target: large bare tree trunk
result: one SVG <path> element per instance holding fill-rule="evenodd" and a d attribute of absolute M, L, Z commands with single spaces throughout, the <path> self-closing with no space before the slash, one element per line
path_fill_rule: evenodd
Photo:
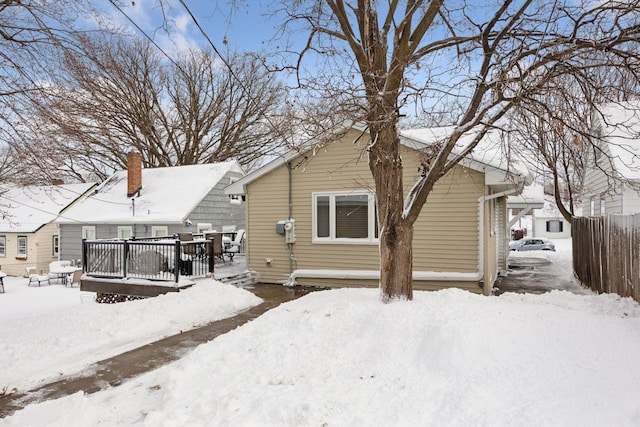
<path fill-rule="evenodd" d="M 412 256 L 413 222 L 403 217 L 404 206 L 403 183 L 403 166 L 399 151 L 400 146 L 398 133 L 395 125 L 385 122 L 382 126 L 371 125 L 370 129 L 372 141 L 369 151 L 369 166 L 375 182 L 378 211 L 380 263 L 380 287 L 382 300 L 386 302 L 400 298 L 412 300 Z"/>
<path fill-rule="evenodd" d="M 405 299 L 412 300 L 413 296 L 412 291 L 412 266 L 413 260 L 412 251 L 413 227 L 408 225 L 406 221 L 402 221 L 397 224 L 385 224 L 385 230 L 380 237 L 381 272 L 380 283 L 381 298 L 383 302 L 389 302 L 395 299 Z"/>

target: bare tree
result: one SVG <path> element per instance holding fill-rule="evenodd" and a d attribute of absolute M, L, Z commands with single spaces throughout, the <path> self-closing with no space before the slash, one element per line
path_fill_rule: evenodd
<path fill-rule="evenodd" d="M 511 116 L 511 134 L 510 147 L 512 152 L 525 162 L 534 174 L 545 179 L 550 178 L 552 185 L 551 189 L 556 205 L 567 222 L 571 223 L 580 199 L 586 160 L 592 147 L 590 142 L 591 104 L 581 97 L 571 93 L 572 81 L 567 78 L 561 78 L 556 84 L 550 85 L 549 92 L 538 96 L 534 102 L 530 97 L 530 101 L 516 108 Z"/>
<path fill-rule="evenodd" d="M 637 67 L 604 68 L 600 67 L 592 69 L 586 63 L 572 74 L 566 74 L 549 82 L 538 95 L 529 97 L 527 102 L 517 106 L 511 116 L 512 151 L 518 153 L 528 164 L 530 169 L 539 176 L 550 178 L 552 185 L 551 191 L 558 209 L 567 222 L 571 223 L 580 202 L 586 162 L 590 155 L 609 156 L 602 148 L 595 126 L 592 122 L 593 115 L 605 103 L 633 100 L 639 98 L 640 80 Z M 610 170 L 601 169 L 611 183 L 619 182 L 625 178 L 612 174 Z M 630 109 L 633 104 L 626 104 Z"/>
<path fill-rule="evenodd" d="M 203 163 L 235 159 L 248 166 L 273 150 L 280 140 L 278 130 L 285 123 L 280 114 L 285 96 L 283 88 L 253 55 L 233 55 L 229 61 L 233 69 L 228 69 L 208 51 L 190 49 L 171 62 L 164 61 L 154 46 L 139 39 L 112 38 L 103 40 L 87 39 L 83 40 L 83 55 L 69 54 L 64 57 L 65 74 L 44 90 L 47 95 L 31 104 L 37 113 L 25 126 L 34 138 L 24 146 L 35 156 L 43 157 L 40 153 L 55 151 L 50 167 L 45 169 L 51 174 L 80 177 L 88 175 L 103 179 L 113 171 L 126 166 L 126 153 L 133 148 L 142 153 L 145 167 L 155 167 Z"/>
<path fill-rule="evenodd" d="M 62 52 L 75 51 L 78 47 L 78 38 L 84 34 L 97 32 L 114 33 L 119 30 L 103 19 L 102 11 L 96 7 L 97 3 L 89 0 L 0 0 L 0 143 L 4 147 L 1 154 L 3 161 L 12 161 L 12 180 L 16 180 L 18 171 L 17 164 L 24 160 L 20 147 L 29 136 L 24 134 L 25 126 L 31 119 L 31 99 L 40 99 L 43 95 L 43 84 L 60 72 L 57 60 Z"/>
<path fill-rule="evenodd" d="M 398 298 L 412 299 L 412 255 L 413 225 L 436 182 L 462 160 L 491 128 L 501 126 L 507 113 L 537 96 L 555 79 L 563 75 L 573 75 L 582 80 L 588 74 L 576 72 L 588 63 L 590 69 L 632 67 L 638 63 L 636 51 L 640 33 L 639 0 L 623 1 L 584 2 L 574 5 L 552 1 L 512 0 L 488 1 L 481 4 L 462 0 L 396 1 L 299 0 L 280 2 L 278 8 L 286 35 L 305 27 L 309 36 L 306 44 L 287 46 L 299 54 L 291 64 L 297 75 L 300 87 L 329 99 L 339 99 L 347 117 L 366 123 L 371 139 L 368 149 L 369 163 L 374 182 L 379 214 L 382 300 L 386 302 Z M 419 98 L 427 113 L 440 113 L 440 105 L 446 105 L 455 129 L 426 159 L 423 173 L 404 195 L 398 126 L 401 111 L 413 97 Z M 477 133 L 463 149 L 454 153 L 454 146 L 471 130 Z M 305 72 L 305 60 L 318 61 L 319 57 L 324 67 L 314 73 Z"/>

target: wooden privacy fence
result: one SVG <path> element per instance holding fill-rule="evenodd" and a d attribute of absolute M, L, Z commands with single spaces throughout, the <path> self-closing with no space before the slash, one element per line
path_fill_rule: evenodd
<path fill-rule="evenodd" d="M 600 217 L 574 217 L 572 225 L 573 259 L 574 270 L 579 280 L 595 291 L 601 293 L 616 293 L 624 297 L 630 296 L 640 303 L 640 214 L 632 215 L 611 215 Z"/>

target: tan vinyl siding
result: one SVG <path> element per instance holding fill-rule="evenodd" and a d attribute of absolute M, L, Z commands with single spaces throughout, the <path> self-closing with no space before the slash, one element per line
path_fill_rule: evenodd
<path fill-rule="evenodd" d="M 248 267 L 258 271 L 263 282 L 284 282 L 292 269 L 379 270 L 379 253 L 377 243 L 350 244 L 312 242 L 313 192 L 342 192 L 352 190 L 369 190 L 373 188 L 372 178 L 368 167 L 364 142 L 359 146 L 352 143 L 358 133 L 352 132 L 344 140 L 320 149 L 314 157 L 310 152 L 291 161 L 292 217 L 296 222 L 296 242 L 293 246 L 293 258 L 290 266 L 288 249 L 283 237 L 275 232 L 277 220 L 288 219 L 288 173 L 285 165 L 247 185 Z M 430 196 L 415 226 L 414 243 L 414 271 L 443 271 L 469 273 L 478 271 L 478 231 L 477 204 L 484 191 L 484 174 L 459 166 L 440 181 Z M 418 157 L 416 152 L 407 149 L 403 154 L 406 192 L 414 182 L 418 169 Z M 341 281 L 299 278 L 298 283 L 326 286 Z M 349 281 L 350 284 L 377 286 L 377 281 Z M 455 284 L 478 291 L 476 282 Z M 271 266 L 266 265 L 266 258 L 272 259 Z M 422 284 L 429 289 L 433 284 Z"/>
<path fill-rule="evenodd" d="M 6 236 L 6 256 L 0 259 L 0 266 L 3 272 L 11 276 L 21 276 L 25 274 L 25 267 L 34 267 L 39 271 L 48 272 L 49 263 L 57 259 L 52 253 L 52 235 L 57 233 L 57 229 L 54 223 L 49 223 L 41 228 L 35 233 L 6 233 L 1 235 Z M 27 236 L 27 258 L 17 258 L 17 242 L 18 236 Z"/>

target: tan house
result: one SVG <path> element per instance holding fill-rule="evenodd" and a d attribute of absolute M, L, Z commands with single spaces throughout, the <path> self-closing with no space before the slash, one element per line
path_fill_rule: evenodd
<path fill-rule="evenodd" d="M 0 196 L 0 258 L 1 270 L 8 275 L 19 276 L 25 274 L 26 267 L 33 267 L 46 273 L 51 262 L 59 259 L 60 240 L 58 228 L 54 221 L 64 215 L 65 211 L 97 185 L 93 183 L 80 183 L 45 186 L 12 186 L 6 189 Z"/>
<path fill-rule="evenodd" d="M 368 137 L 361 137 L 362 131 L 354 126 L 343 138 L 330 145 L 311 140 L 305 147 L 278 158 L 237 181 L 224 190 L 228 195 L 245 195 L 247 219 L 247 267 L 259 273 L 261 282 L 334 287 L 351 286 L 379 286 L 379 257 L 375 202 L 372 179 L 367 163 L 366 152 Z M 525 184 L 531 183 L 525 169 L 508 170 L 496 133 L 482 142 L 481 146 L 442 179 L 431 194 L 415 226 L 413 272 L 415 289 L 434 289 L 458 287 L 479 293 L 489 294 L 500 271 L 506 269 L 508 238 L 506 196 L 520 192 Z M 401 135 L 407 191 L 417 176 L 420 150 L 446 136 L 450 128 L 405 130 Z"/>

